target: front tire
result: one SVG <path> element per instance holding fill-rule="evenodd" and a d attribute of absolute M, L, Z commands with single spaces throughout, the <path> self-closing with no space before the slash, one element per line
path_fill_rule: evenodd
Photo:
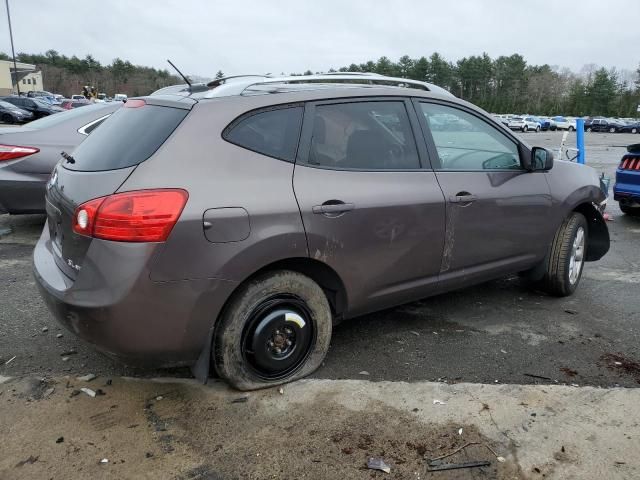
<path fill-rule="evenodd" d="M 590 127 L 588 127 L 586 131 L 588 132 L 592 132 L 594 130 Z"/>
<path fill-rule="evenodd" d="M 541 289 L 555 296 L 568 296 L 574 293 L 580 281 L 586 256 L 587 246 L 588 226 L 585 218 L 581 213 L 573 212 L 562 224 L 557 231 L 552 244 L 548 259 L 546 261 L 544 276 L 538 285 Z"/>
<path fill-rule="evenodd" d="M 238 390 L 253 390 L 281 384 L 305 377 L 317 369 L 324 359 L 329 348 L 332 329 L 332 317 L 330 305 L 322 289 L 311 279 L 296 272 L 283 270 L 270 272 L 259 276 L 240 287 L 222 313 L 214 337 L 213 361 L 217 374 Z"/>
<path fill-rule="evenodd" d="M 8 114 L 4 114 L 0 119 L 3 123 L 8 124 L 12 124 L 14 123 L 14 119 L 12 116 Z"/>
<path fill-rule="evenodd" d="M 528 131 L 528 127 L 526 124 L 522 129 L 523 132 L 527 132 Z"/>
<path fill-rule="evenodd" d="M 542 127 L 538 126 L 536 128 L 536 132 L 540 132 L 541 128 Z"/>
<path fill-rule="evenodd" d="M 575 131 L 575 128 L 572 126 L 570 126 L 568 130 L 571 132 Z"/>
<path fill-rule="evenodd" d="M 615 133 L 616 131 L 617 130 L 613 127 L 612 126 L 609 130 L 609 133 Z"/>

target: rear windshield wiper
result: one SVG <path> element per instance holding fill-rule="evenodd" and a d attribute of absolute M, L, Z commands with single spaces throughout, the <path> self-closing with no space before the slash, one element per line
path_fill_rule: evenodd
<path fill-rule="evenodd" d="M 74 164 L 75 164 L 76 161 L 75 160 L 72 156 L 64 151 L 62 151 L 61 154 L 61 156 L 65 159 L 67 163 Z"/>

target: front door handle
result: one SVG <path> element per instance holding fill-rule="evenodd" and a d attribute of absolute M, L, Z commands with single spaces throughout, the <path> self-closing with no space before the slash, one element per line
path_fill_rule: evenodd
<path fill-rule="evenodd" d="M 475 195 L 471 194 L 468 192 L 459 192 L 454 196 L 450 196 L 449 198 L 449 202 L 452 203 L 462 203 L 467 204 L 477 200 L 479 198 Z"/>
<path fill-rule="evenodd" d="M 356 207 L 353 203 L 335 202 L 330 203 L 326 202 L 321 205 L 317 205 L 312 207 L 312 212 L 315 214 L 341 214 L 352 210 Z"/>

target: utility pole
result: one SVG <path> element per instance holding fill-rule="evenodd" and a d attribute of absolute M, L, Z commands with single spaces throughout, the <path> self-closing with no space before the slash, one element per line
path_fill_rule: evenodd
<path fill-rule="evenodd" d="M 14 76 L 18 95 L 20 95 L 20 90 L 18 76 L 17 66 L 14 47 L 10 14 L 9 4 L 9 0 L 5 0 L 7 15 L 10 37 L 12 54 L 14 67 Z"/>

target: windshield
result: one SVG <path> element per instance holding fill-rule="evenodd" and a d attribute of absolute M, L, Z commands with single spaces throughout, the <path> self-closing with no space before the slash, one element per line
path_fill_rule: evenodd
<path fill-rule="evenodd" d="M 513 117 L 512 116 L 511 121 L 523 121 L 523 118 L 521 117 Z"/>
<path fill-rule="evenodd" d="M 19 107 L 17 107 L 11 103 L 5 101 L 1 101 L 0 99 L 0 107 L 11 109 L 16 109 Z"/>
<path fill-rule="evenodd" d="M 105 114 L 109 113 L 109 108 L 107 108 L 103 105 L 94 105 L 66 111 L 65 111 L 44 117 L 38 120 L 33 121 L 21 128 L 31 130 L 39 130 L 44 128 L 48 128 L 67 121 L 82 115 L 86 115 L 89 111 L 94 110 L 98 112 L 103 109 Z"/>

